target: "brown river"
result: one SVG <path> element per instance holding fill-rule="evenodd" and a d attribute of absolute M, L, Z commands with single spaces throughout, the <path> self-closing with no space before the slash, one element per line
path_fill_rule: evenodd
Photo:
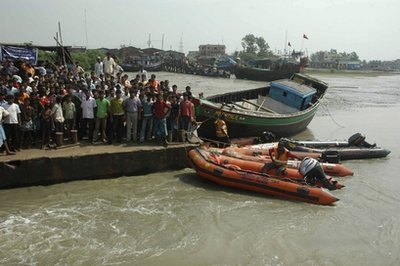
<path fill-rule="evenodd" d="M 370 77 L 343 75 L 320 75 L 314 75 L 330 84 L 327 94 L 316 116 L 306 131 L 295 137 L 299 139 L 346 140 L 354 133 L 361 132 L 367 136 L 366 140 L 393 151 L 387 158 L 349 161 L 342 162 L 355 172 L 354 176 L 339 178 L 346 187 L 341 190 L 331 192 L 341 200 L 334 207 L 320 206 L 299 202 L 287 201 L 222 187 L 200 179 L 192 169 L 139 176 L 93 181 L 80 181 L 54 185 L 5 190 L 0 190 L 0 265 L 400 265 L 400 177 L 397 171 L 400 166 L 400 143 L 399 139 L 400 123 L 400 75 Z M 234 90 L 260 87 L 264 83 L 230 79 L 210 78 L 161 72 L 157 74 L 158 79 L 170 79 L 171 85 L 176 83 L 180 92 L 188 84 L 194 93 L 204 92 L 205 96 Z"/>

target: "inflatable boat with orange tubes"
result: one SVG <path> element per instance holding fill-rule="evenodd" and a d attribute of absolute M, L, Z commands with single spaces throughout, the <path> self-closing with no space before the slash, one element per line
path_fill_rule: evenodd
<path fill-rule="evenodd" d="M 265 163 L 244 160 L 223 155 L 219 154 L 210 153 L 206 151 L 208 153 L 204 154 L 208 157 L 212 157 L 219 165 L 232 165 L 236 166 L 240 169 L 247 170 L 259 173 L 263 173 L 263 170 Z M 269 169 L 266 173 L 267 175 L 280 178 L 287 178 L 295 180 L 303 181 L 304 177 L 297 169 L 293 168 L 286 168 L 284 173 L 279 172 L 277 168 L 272 168 L 274 169 Z M 336 186 L 336 189 L 340 189 L 344 187 L 344 185 L 338 182 L 334 179 L 332 177 L 328 177 L 328 180 Z M 317 187 L 322 185 L 317 183 Z"/>
<path fill-rule="evenodd" d="M 198 175 L 208 180 L 224 186 L 262 193 L 271 196 L 288 199 L 323 205 L 332 205 L 339 200 L 326 190 L 322 188 L 314 187 L 303 184 L 298 180 L 286 178 L 285 179 L 274 177 L 264 174 L 242 169 L 238 166 L 233 164 L 219 164 L 218 159 L 214 156 L 208 156 L 211 154 L 202 148 L 196 148 L 189 151 L 188 156 L 189 162 L 192 168 L 195 169 Z"/>
<path fill-rule="evenodd" d="M 224 149 L 211 148 L 210 151 L 214 151 L 230 157 L 241 159 L 248 161 L 253 161 L 263 163 L 268 163 L 273 162 L 268 155 L 247 155 L 246 152 L 240 153 L 241 150 L 237 151 L 241 148 L 238 148 L 229 147 Z M 354 174 L 352 170 L 345 166 L 341 164 L 331 163 L 320 163 L 325 173 L 332 176 L 338 176 L 342 177 L 346 176 L 350 176 Z M 287 168 L 291 168 L 298 169 L 301 161 L 295 160 L 288 160 Z"/>

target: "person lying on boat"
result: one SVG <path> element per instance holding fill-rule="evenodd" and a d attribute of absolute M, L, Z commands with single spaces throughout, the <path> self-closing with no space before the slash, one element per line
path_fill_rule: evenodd
<path fill-rule="evenodd" d="M 322 187 L 327 188 L 330 190 L 335 190 L 336 188 L 336 183 L 337 181 L 330 182 L 328 178 L 326 176 L 320 164 L 316 159 L 308 157 L 305 157 L 301 162 L 299 167 L 299 171 L 304 177 L 306 184 L 314 186 L 317 182 L 321 182 Z"/>
<path fill-rule="evenodd" d="M 216 119 L 214 123 L 215 123 L 216 137 L 218 142 L 226 144 L 230 144 L 231 142 L 229 138 L 229 136 L 227 126 L 225 120 L 224 122 L 225 116 L 224 114 L 216 114 L 215 117 Z"/>
<path fill-rule="evenodd" d="M 285 141 L 281 140 L 280 140 L 277 145 L 269 149 L 269 154 L 272 161 L 273 162 L 267 163 L 262 167 L 262 172 L 266 173 L 270 170 L 273 169 L 277 169 L 279 174 L 286 174 L 286 171 L 285 171 L 288 159 L 293 158 L 298 159 L 298 157 L 292 153 L 286 148 L 285 147 Z"/>

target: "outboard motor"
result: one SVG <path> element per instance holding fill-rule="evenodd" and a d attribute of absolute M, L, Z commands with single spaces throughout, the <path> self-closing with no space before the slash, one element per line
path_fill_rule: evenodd
<path fill-rule="evenodd" d="M 272 142 L 276 140 L 276 136 L 271 132 L 263 131 L 265 132 L 262 132 L 260 137 L 259 137 L 253 142 L 258 142 L 256 143 L 254 144 L 263 143 L 268 143 Z"/>
<path fill-rule="evenodd" d="M 340 161 L 340 155 L 338 151 L 336 150 L 325 150 L 327 151 L 323 151 L 321 155 L 321 160 L 322 162 L 335 163 L 339 163 Z"/>
<path fill-rule="evenodd" d="M 350 137 L 349 138 L 348 140 L 349 146 L 361 146 L 361 145 L 365 140 L 366 136 L 360 133 L 356 133 L 354 134 Z"/>
<path fill-rule="evenodd" d="M 365 135 L 360 133 L 354 133 L 348 140 L 349 147 L 350 146 L 362 146 L 368 148 L 372 148 L 376 147 L 376 144 L 371 144 L 365 141 Z"/>

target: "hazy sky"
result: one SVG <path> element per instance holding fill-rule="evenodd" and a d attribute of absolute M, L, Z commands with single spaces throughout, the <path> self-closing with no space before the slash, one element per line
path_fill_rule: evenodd
<path fill-rule="evenodd" d="M 394 0 L 222 0 L 78 0 L 8 0 L 1 1 L 0 32 L 0 43 L 18 43 L 30 41 L 38 45 L 55 45 L 54 37 L 58 29 L 58 21 L 61 22 L 64 45 L 117 48 L 121 45 L 131 45 L 145 49 L 151 32 L 152 47 L 161 48 L 161 40 L 164 33 L 164 49 L 178 50 L 181 37 L 184 51 L 198 50 L 199 44 L 226 44 L 228 54 L 241 49 L 241 40 L 247 33 L 263 37 L 273 51 L 284 49 L 286 36 L 294 49 L 300 50 L 303 41 L 303 50 L 307 50 L 309 54 L 322 50 L 335 49 L 339 52 L 356 52 L 362 60 L 391 60 L 400 59 L 400 0 Z M 307 35 L 309 40 L 302 40 L 303 33 Z"/>

